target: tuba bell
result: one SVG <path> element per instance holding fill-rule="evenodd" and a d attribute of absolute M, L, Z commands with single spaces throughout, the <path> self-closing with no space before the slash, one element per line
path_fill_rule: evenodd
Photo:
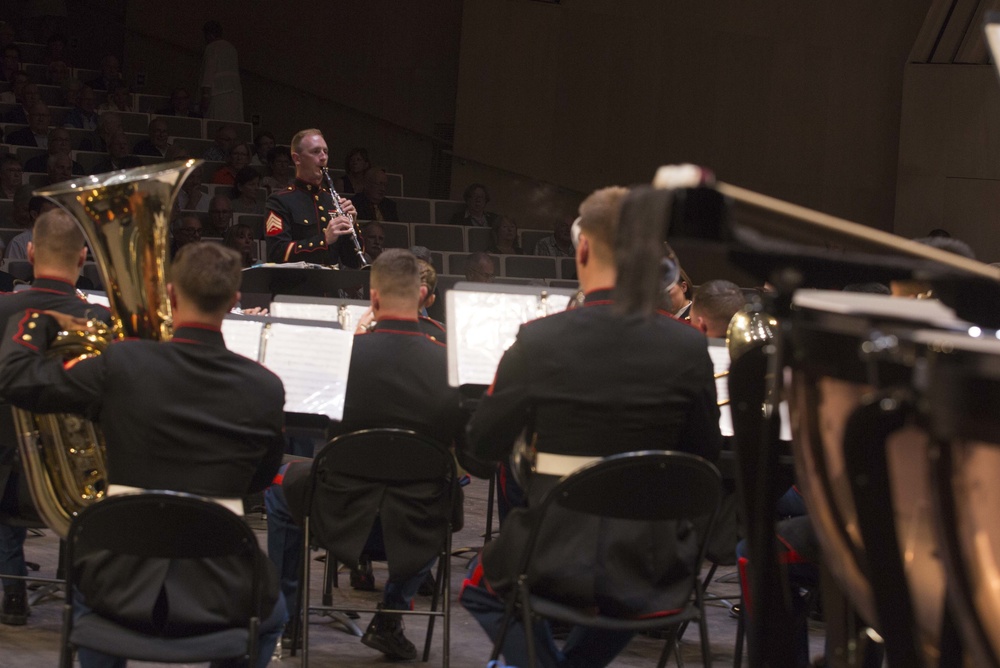
<path fill-rule="evenodd" d="M 169 229 L 171 209 L 183 181 L 202 161 L 189 159 L 75 179 L 34 194 L 48 198 L 73 215 L 87 240 L 107 294 L 113 323 L 110 328 L 98 328 L 96 332 L 60 332 L 48 353 L 66 360 L 100 355 L 111 341 L 126 338 L 169 340 L 172 330 L 171 311 L 166 289 L 169 260 Z M 13 407 L 14 424 L 18 437 L 20 458 L 35 507 L 41 520 L 59 535 L 65 538 L 72 518 L 86 506 L 103 498 L 107 488 L 107 470 L 103 436 L 98 426 L 82 416 L 73 414 L 36 414 Z"/>

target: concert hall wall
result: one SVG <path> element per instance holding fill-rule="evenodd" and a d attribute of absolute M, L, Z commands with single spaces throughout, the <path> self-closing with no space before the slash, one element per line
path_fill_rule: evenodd
<path fill-rule="evenodd" d="M 686 160 L 713 167 L 721 179 L 890 231 L 893 223 L 903 67 L 929 4 L 929 0 L 845 0 L 838 2 L 747 2 L 743 0 L 714 0 L 710 2 L 664 2 L 660 0 L 564 0 L 558 5 L 519 0 L 465 2 L 456 117 L 455 155 L 467 158 L 475 175 L 486 179 L 480 162 L 584 192 L 605 184 L 648 181 L 659 164 Z M 510 196 L 498 185 L 495 199 L 507 202 Z M 464 182 L 457 162 L 452 187 Z"/>

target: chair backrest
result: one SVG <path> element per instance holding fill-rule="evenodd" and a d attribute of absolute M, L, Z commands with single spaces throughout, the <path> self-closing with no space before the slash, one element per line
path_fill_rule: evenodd
<path fill-rule="evenodd" d="M 455 477 L 454 459 L 448 449 L 440 443 L 409 430 L 385 428 L 362 430 L 343 435 L 332 440 L 316 457 L 313 464 L 313 472 L 327 471 L 364 479 L 397 482 L 436 480 L 449 481 Z"/>

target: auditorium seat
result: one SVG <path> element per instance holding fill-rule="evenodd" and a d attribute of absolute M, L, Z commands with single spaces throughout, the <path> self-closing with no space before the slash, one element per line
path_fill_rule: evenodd
<path fill-rule="evenodd" d="M 253 132 L 251 123 L 223 121 L 211 119 L 205 119 L 203 130 L 203 138 L 214 140 L 216 133 L 221 126 L 230 126 L 234 128 L 236 132 L 238 141 L 249 142 L 253 142 Z"/>
<path fill-rule="evenodd" d="M 201 139 L 202 135 L 202 119 L 197 118 L 163 115 L 158 117 L 165 121 L 170 138 L 185 137 Z"/>
<path fill-rule="evenodd" d="M 408 248 L 412 245 L 410 239 L 410 225 L 403 223 L 383 222 L 382 225 L 385 235 L 384 248 Z"/>
<path fill-rule="evenodd" d="M 253 238 L 260 239 L 264 236 L 264 224 L 265 216 L 258 214 L 240 213 L 242 214 L 234 214 L 234 224 L 239 223 L 248 225 L 252 229 Z"/>
<path fill-rule="evenodd" d="M 135 107 L 139 112 L 148 113 L 154 113 L 159 109 L 167 107 L 170 101 L 169 96 L 163 95 L 141 94 L 135 94 Z"/>
<path fill-rule="evenodd" d="M 139 133 L 144 138 L 148 138 L 149 114 L 145 113 L 131 112 L 119 112 L 122 124 L 122 128 L 127 133 Z"/>
<path fill-rule="evenodd" d="M 48 106 L 59 105 L 63 99 L 63 93 L 61 87 L 52 85 L 38 84 L 38 88 L 40 97 Z"/>
<path fill-rule="evenodd" d="M 567 280 L 577 280 L 575 258 L 558 258 L 560 270 L 560 278 Z"/>
<path fill-rule="evenodd" d="M 547 283 L 550 287 L 557 288 L 563 288 L 575 290 L 579 289 L 579 282 L 574 280 L 552 279 L 548 279 Z"/>
<path fill-rule="evenodd" d="M 555 258 L 517 255 L 503 255 L 502 259 L 504 268 L 503 275 L 509 277 L 538 278 L 559 278 L 558 267 Z"/>
<path fill-rule="evenodd" d="M 215 142 L 210 140 L 188 137 L 175 137 L 173 143 L 179 146 L 183 146 L 190 154 L 192 157 L 199 158 L 203 155 L 208 148 L 214 146 Z M 223 162 L 213 162 L 214 168 L 207 164 L 203 167 L 206 180 L 213 172 L 224 164 Z"/>
<path fill-rule="evenodd" d="M 543 279 L 531 278 L 509 277 L 496 277 L 493 283 L 508 285 L 519 285 L 523 286 L 530 285 L 547 285 Z"/>
<path fill-rule="evenodd" d="M 467 242 L 466 250 L 473 252 L 486 251 L 492 246 L 493 240 L 492 228 L 466 226 Z M 459 226 L 448 226 L 456 228 Z"/>
<path fill-rule="evenodd" d="M 430 224 L 414 224 L 412 228 L 414 245 L 424 246 L 432 250 L 443 251 L 462 252 L 466 250 L 464 235 L 464 231 L 461 227 L 453 226 L 441 226 Z"/>
<path fill-rule="evenodd" d="M 551 231 L 525 229 L 520 231 L 520 240 L 521 246 L 525 254 L 534 255 L 536 244 L 542 239 L 552 235 Z"/>
<path fill-rule="evenodd" d="M 445 256 L 448 274 L 465 276 L 465 270 L 466 262 L 470 254 L 468 253 L 447 253 Z M 494 272 L 495 276 L 499 276 L 503 275 L 500 256 L 491 256 L 494 266 Z"/>
<path fill-rule="evenodd" d="M 422 198 L 407 198 L 401 197 L 393 199 L 396 203 L 400 222 L 421 223 L 431 223 L 431 200 Z"/>
<path fill-rule="evenodd" d="M 438 224 L 449 224 L 455 213 L 460 213 L 465 211 L 465 205 L 464 201 L 443 200 L 435 200 L 434 205 L 434 222 Z"/>
<path fill-rule="evenodd" d="M 20 51 L 20 61 L 23 63 L 39 63 L 43 62 L 46 51 L 46 45 L 37 43 L 21 42 L 19 41 L 14 43 Z"/>

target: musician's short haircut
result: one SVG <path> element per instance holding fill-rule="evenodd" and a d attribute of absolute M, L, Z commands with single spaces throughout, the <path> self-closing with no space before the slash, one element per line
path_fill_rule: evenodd
<path fill-rule="evenodd" d="M 305 129 L 298 132 L 292 138 L 290 146 L 291 152 L 298 153 L 301 151 L 301 144 L 305 137 L 313 135 L 323 136 L 323 133 L 319 129 L 313 128 Z"/>
<path fill-rule="evenodd" d="M 580 231 L 586 233 L 590 241 L 596 241 L 598 245 L 592 251 L 597 253 L 598 259 L 611 263 L 614 259 L 615 241 L 619 225 L 622 202 L 629 192 L 627 188 L 615 186 L 596 190 L 580 204 L 579 211 L 580 216 L 579 223 Z"/>
<path fill-rule="evenodd" d="M 419 302 L 420 272 L 416 257 L 406 249 L 385 249 L 372 264 L 370 281 L 371 287 L 378 290 L 381 296 L 391 299 L 396 298 L 411 299 Z"/>
<path fill-rule="evenodd" d="M 61 267 L 76 267 L 80 256 L 80 252 L 85 246 L 85 238 L 75 219 L 62 209 L 56 208 L 41 214 L 35 221 L 32 234 L 32 241 L 36 261 L 45 264 L 54 264 Z"/>
<path fill-rule="evenodd" d="M 239 252 L 215 242 L 195 242 L 183 246 L 177 253 L 171 267 L 171 282 L 182 295 L 193 302 L 199 311 L 208 314 L 219 314 L 228 311 L 240 285 L 242 264 Z"/>
<path fill-rule="evenodd" d="M 697 311 L 698 315 L 707 319 L 717 326 L 724 328 L 732 318 L 734 314 L 744 307 L 746 300 L 744 293 L 739 286 L 728 280 L 716 279 L 705 282 L 694 291 L 692 298 L 692 309 Z"/>

